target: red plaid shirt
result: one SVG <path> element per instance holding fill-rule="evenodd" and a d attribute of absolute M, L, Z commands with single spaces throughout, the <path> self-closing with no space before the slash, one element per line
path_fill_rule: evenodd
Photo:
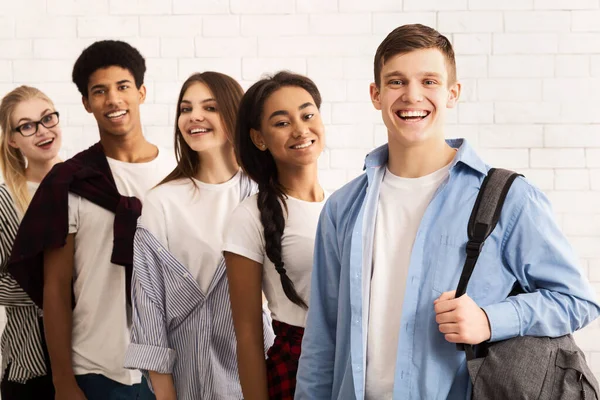
<path fill-rule="evenodd" d="M 42 182 L 36 192 L 19 227 L 8 266 L 8 270 L 24 290 L 39 307 L 43 308 L 43 254 L 46 249 L 64 247 L 68 231 L 68 193 L 72 192 L 115 214 L 113 234 L 114 238 L 111 262 L 125 267 L 127 300 L 130 301 L 130 288 L 133 254 L 133 241 L 137 220 L 141 213 L 142 204 L 136 197 L 125 197 L 119 193 L 101 144 L 97 143 L 88 149 L 79 153 L 69 160 L 55 165 Z"/>

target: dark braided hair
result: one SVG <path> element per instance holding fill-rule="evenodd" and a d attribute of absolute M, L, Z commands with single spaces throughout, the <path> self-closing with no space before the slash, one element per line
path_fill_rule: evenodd
<path fill-rule="evenodd" d="M 304 76 L 285 71 L 280 71 L 274 75 L 260 80 L 251 86 L 242 98 L 238 114 L 234 141 L 234 145 L 238 162 L 251 179 L 257 183 L 259 189 L 257 203 L 264 232 L 266 254 L 275 267 L 280 276 L 281 283 L 286 297 L 295 304 L 303 308 L 308 308 L 305 300 L 300 297 L 286 271 L 282 256 L 282 237 L 285 226 L 285 220 L 282 205 L 287 209 L 285 192 L 278 178 L 278 172 L 274 158 L 269 151 L 260 151 L 252 141 L 250 134 L 251 129 L 260 131 L 265 102 L 274 92 L 284 87 L 299 87 L 307 91 L 312 97 L 318 109 L 321 104 L 321 96 L 313 81 Z"/>

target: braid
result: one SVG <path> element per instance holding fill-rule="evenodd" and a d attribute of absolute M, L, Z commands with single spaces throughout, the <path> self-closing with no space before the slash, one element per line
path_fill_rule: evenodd
<path fill-rule="evenodd" d="M 269 184 L 259 184 L 259 189 L 257 203 L 264 232 L 266 254 L 269 259 L 275 266 L 276 271 L 279 273 L 282 286 L 286 297 L 295 304 L 305 309 L 309 308 L 306 303 L 297 292 L 292 281 L 287 275 L 282 258 L 282 237 L 285 226 L 285 221 L 282 207 L 279 201 L 280 200 L 285 204 L 284 194 L 276 181 L 276 177 L 271 177 Z"/>

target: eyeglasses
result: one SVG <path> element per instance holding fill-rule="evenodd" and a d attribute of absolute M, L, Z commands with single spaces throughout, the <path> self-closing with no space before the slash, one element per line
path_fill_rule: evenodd
<path fill-rule="evenodd" d="M 59 122 L 59 112 L 55 110 L 55 112 L 45 115 L 41 120 L 37 121 L 32 121 L 24 123 L 16 127 L 15 131 L 20 133 L 24 137 L 29 137 L 37 133 L 39 125 L 40 124 L 49 129 L 56 126 Z"/>

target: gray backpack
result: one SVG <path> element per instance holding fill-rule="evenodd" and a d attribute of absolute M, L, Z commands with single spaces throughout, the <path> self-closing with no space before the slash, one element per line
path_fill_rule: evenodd
<path fill-rule="evenodd" d="M 598 400 L 600 396 L 598 383 L 585 361 L 585 356 L 570 334 L 558 338 L 524 336 L 493 343 L 483 343 L 476 346 L 458 344 L 457 349 L 466 353 L 468 370 L 473 386 L 473 400 L 511 400 L 528 399 L 551 400 L 573 400 L 577 399 Z M 456 298 L 464 294 L 485 240 L 494 229 L 499 219 L 501 210 L 507 194 L 514 180 L 520 174 L 502 169 L 491 169 L 482 184 L 469 221 L 468 230 L 467 256 L 456 292 Z M 520 287 L 516 287 L 509 296 L 524 292 Z"/>

